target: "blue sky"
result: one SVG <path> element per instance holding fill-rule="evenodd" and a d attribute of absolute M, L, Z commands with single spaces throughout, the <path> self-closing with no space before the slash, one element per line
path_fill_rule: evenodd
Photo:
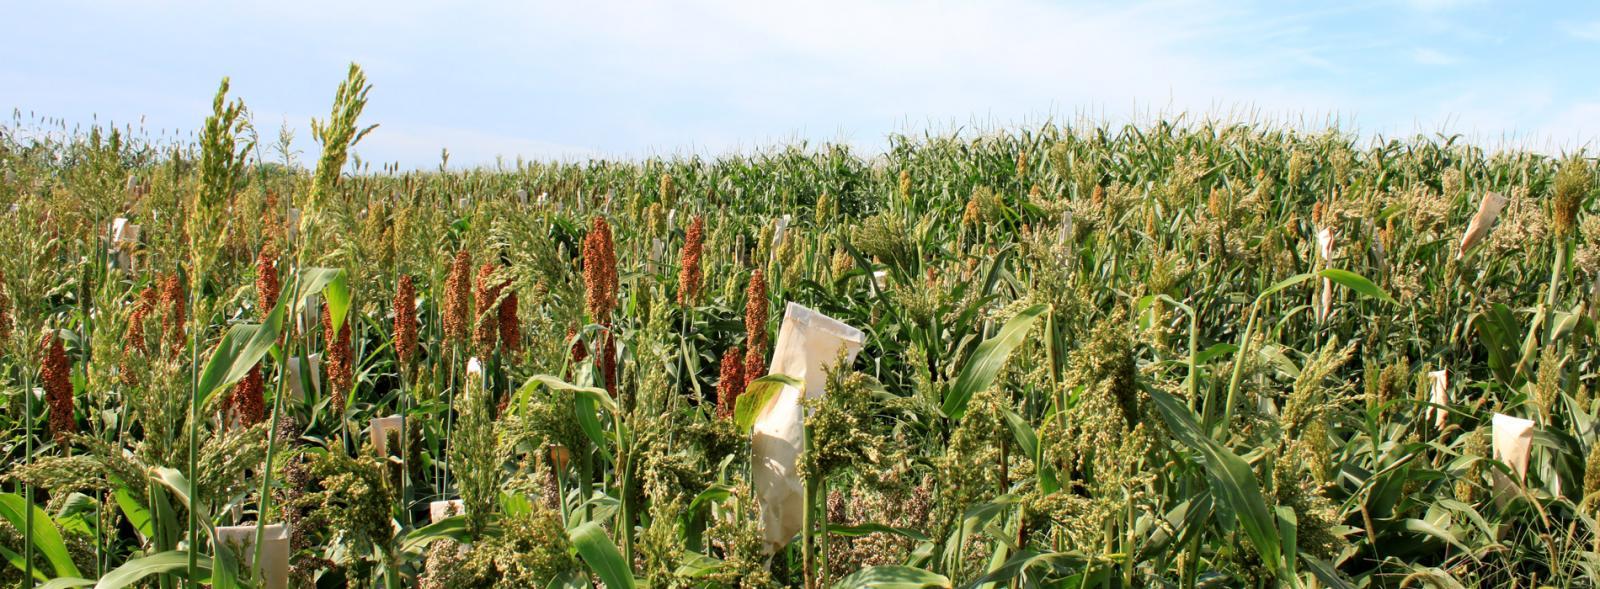
<path fill-rule="evenodd" d="M 1600 3 L 1542 3 L 1459 0 L 1400 0 L 1339 3 L 1225 1 L 1087 2 L 999 0 L 984 3 L 817 0 L 792 6 L 735 0 L 506 2 L 306 1 L 215 3 L 182 0 L 135 2 L 57 0 L 10 6 L 0 64 L 0 107 L 20 109 L 22 116 L 141 125 L 153 134 L 188 134 L 202 122 L 219 79 L 228 75 L 267 140 L 286 122 L 297 130 L 297 149 L 315 155 L 306 123 L 326 114 L 335 86 L 352 60 L 363 65 L 375 87 L 364 120 L 382 125 L 355 151 L 368 162 L 397 162 L 406 167 L 436 167 L 441 147 L 450 149 L 452 167 L 526 158 L 636 157 L 749 150 L 798 140 L 847 142 L 870 152 L 883 148 L 887 134 L 1093 120 L 1118 123 L 1188 112 L 1190 117 L 1268 120 L 1319 130 L 1333 120 L 1366 134 L 1461 133 L 1491 147 L 1514 146 L 1553 152 L 1595 145 L 1600 136 Z"/>

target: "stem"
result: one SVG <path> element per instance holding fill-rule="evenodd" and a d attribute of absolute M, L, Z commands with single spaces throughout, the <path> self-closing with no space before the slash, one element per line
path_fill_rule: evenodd
<path fill-rule="evenodd" d="M 33 560 L 33 486 L 24 481 L 25 506 L 24 551 L 25 573 L 24 581 L 31 581 L 34 577 Z M 25 366 L 22 371 L 23 375 L 23 390 L 25 401 L 25 464 L 31 466 L 33 457 L 33 434 L 35 426 L 33 404 L 34 394 L 32 390 L 31 373 Z"/>
<path fill-rule="evenodd" d="M 199 407 L 200 403 L 198 355 L 200 333 L 203 328 L 198 305 L 199 291 L 205 280 L 203 269 L 196 268 L 196 276 L 189 287 L 189 306 L 192 328 L 189 340 L 190 369 L 191 385 L 188 424 L 189 433 L 188 464 L 188 476 L 193 494 L 190 499 L 187 511 L 188 534 L 189 542 L 187 570 L 189 586 L 198 588 L 197 570 L 200 541 L 198 534 L 198 518 L 196 506 L 201 499 L 198 495 L 197 463 L 199 436 Z"/>

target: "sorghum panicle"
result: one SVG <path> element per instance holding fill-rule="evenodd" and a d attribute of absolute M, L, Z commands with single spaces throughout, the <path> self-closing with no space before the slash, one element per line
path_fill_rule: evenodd
<path fill-rule="evenodd" d="M 583 255 L 586 308 L 594 322 L 604 324 L 616 303 L 617 273 L 612 231 L 605 218 L 596 216 L 593 221 L 591 230 L 586 237 L 583 248 Z"/>
<path fill-rule="evenodd" d="M 747 291 L 747 301 L 745 313 L 746 345 L 753 353 L 759 348 L 763 350 L 767 342 L 766 324 L 768 319 L 767 296 L 767 285 L 762 271 L 758 269 L 752 273 Z"/>
<path fill-rule="evenodd" d="M 765 374 L 767 370 L 764 345 L 752 345 L 746 352 L 743 369 L 743 381 L 740 394 L 749 387 L 751 383 Z"/>
<path fill-rule="evenodd" d="M 331 313 L 324 302 L 322 317 L 326 349 L 324 362 L 329 383 L 334 412 L 339 415 L 343 414 L 345 407 L 345 396 L 353 381 L 351 338 L 351 330 L 347 320 L 335 337 Z"/>
<path fill-rule="evenodd" d="M 261 423 L 265 418 L 264 385 L 261 367 L 259 363 L 251 367 L 243 379 L 234 386 L 229 404 L 243 426 L 248 427 Z"/>
<path fill-rule="evenodd" d="M 702 217 L 696 216 L 691 222 L 686 234 L 685 243 L 681 251 L 681 255 L 678 298 L 679 305 L 690 306 L 696 302 L 700 286 L 702 275 L 700 264 L 704 238 L 704 223 Z"/>
<path fill-rule="evenodd" d="M 256 284 L 259 314 L 264 319 L 277 304 L 281 289 L 275 261 L 265 249 L 258 255 L 256 273 Z"/>
<path fill-rule="evenodd" d="M 187 300 L 182 278 L 178 272 L 175 271 L 164 276 L 160 283 L 160 305 L 165 311 L 162 322 L 164 344 L 169 348 L 171 355 L 175 358 L 179 356 L 185 348 L 185 341 L 183 335 L 187 309 Z"/>
<path fill-rule="evenodd" d="M 14 325 L 14 321 L 12 317 L 12 305 L 4 278 L 4 273 L 0 271 L 0 346 L 3 346 L 9 340 Z"/>
<path fill-rule="evenodd" d="M 494 280 L 497 267 L 494 263 L 485 263 L 479 269 L 473 291 L 477 316 L 473 336 L 473 341 L 480 357 L 486 357 L 494 351 L 498 332 L 498 309 L 493 313 L 489 312 L 497 303 L 503 284 Z"/>
<path fill-rule="evenodd" d="M 735 346 L 725 351 L 721 359 L 719 377 L 717 388 L 717 416 L 721 418 L 727 418 L 732 416 L 737 398 L 742 393 L 745 385 L 740 347 Z"/>
<path fill-rule="evenodd" d="M 402 366 L 410 366 L 415 356 L 417 348 L 417 320 L 415 306 L 415 289 L 412 276 L 402 274 L 393 303 L 395 349 L 398 360 Z"/>
<path fill-rule="evenodd" d="M 519 352 L 521 336 L 518 314 L 518 300 L 517 293 L 511 288 L 511 284 L 508 280 L 501 287 L 503 293 L 497 310 L 500 344 L 504 352 L 509 355 L 513 355 Z"/>
<path fill-rule="evenodd" d="M 604 330 L 601 356 L 598 360 L 605 383 L 605 387 L 612 398 L 616 398 L 618 393 L 617 381 L 618 375 L 616 360 L 616 340 L 614 332 L 608 324 Z"/>
<path fill-rule="evenodd" d="M 76 423 L 73 414 L 74 410 L 73 389 L 70 380 L 70 368 L 60 339 L 52 331 L 46 333 L 40 343 L 43 354 L 40 376 L 49 409 L 49 419 L 50 431 L 55 437 L 58 444 L 65 444 L 67 435 L 76 431 Z"/>
<path fill-rule="evenodd" d="M 458 342 L 466 338 L 469 317 L 471 316 L 470 281 L 471 256 L 463 247 L 456 255 L 447 279 L 442 322 L 446 338 Z"/>

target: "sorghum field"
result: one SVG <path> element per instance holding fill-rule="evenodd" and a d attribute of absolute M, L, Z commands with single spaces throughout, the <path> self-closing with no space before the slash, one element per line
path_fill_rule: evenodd
<path fill-rule="evenodd" d="M 891 138 L 884 154 L 799 145 L 740 156 L 559 163 L 518 162 L 470 171 L 373 169 L 350 155 L 366 133 L 367 79 L 354 65 L 310 140 L 258 130 L 223 82 L 212 115 L 191 139 L 152 139 L 138 129 L 78 128 L 19 116 L 0 131 L 0 386 L 0 549 L 4 586 L 189 587 L 1332 587 L 1595 586 L 1600 475 L 1596 422 L 1600 223 L 1592 158 L 1489 150 L 1446 136 L 1381 141 L 1255 124 L 1055 125 L 1003 133 Z"/>

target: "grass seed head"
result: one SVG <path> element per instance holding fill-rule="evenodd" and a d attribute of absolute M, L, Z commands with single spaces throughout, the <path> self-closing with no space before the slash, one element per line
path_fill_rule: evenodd
<path fill-rule="evenodd" d="M 398 360 L 402 366 L 410 366 L 415 358 L 418 344 L 418 326 L 415 305 L 416 294 L 413 279 L 410 275 L 402 275 L 400 279 L 393 305 L 395 349 Z"/>
<path fill-rule="evenodd" d="M 464 340 L 467 335 L 468 320 L 471 315 L 470 280 L 471 256 L 464 247 L 456 253 L 446 283 L 442 324 L 447 339 L 458 342 Z"/>
<path fill-rule="evenodd" d="M 704 223 L 702 217 L 696 216 L 691 222 L 686 234 L 685 243 L 681 251 L 678 297 L 679 304 L 686 306 L 691 306 L 697 301 L 702 277 L 701 258 L 704 240 Z"/>
<path fill-rule="evenodd" d="M 74 410 L 73 389 L 70 379 L 70 367 L 61 342 L 53 330 L 45 334 L 40 344 L 43 355 L 40 376 L 49 409 L 49 428 L 59 444 L 65 444 L 68 435 L 78 430 L 73 414 Z"/>

